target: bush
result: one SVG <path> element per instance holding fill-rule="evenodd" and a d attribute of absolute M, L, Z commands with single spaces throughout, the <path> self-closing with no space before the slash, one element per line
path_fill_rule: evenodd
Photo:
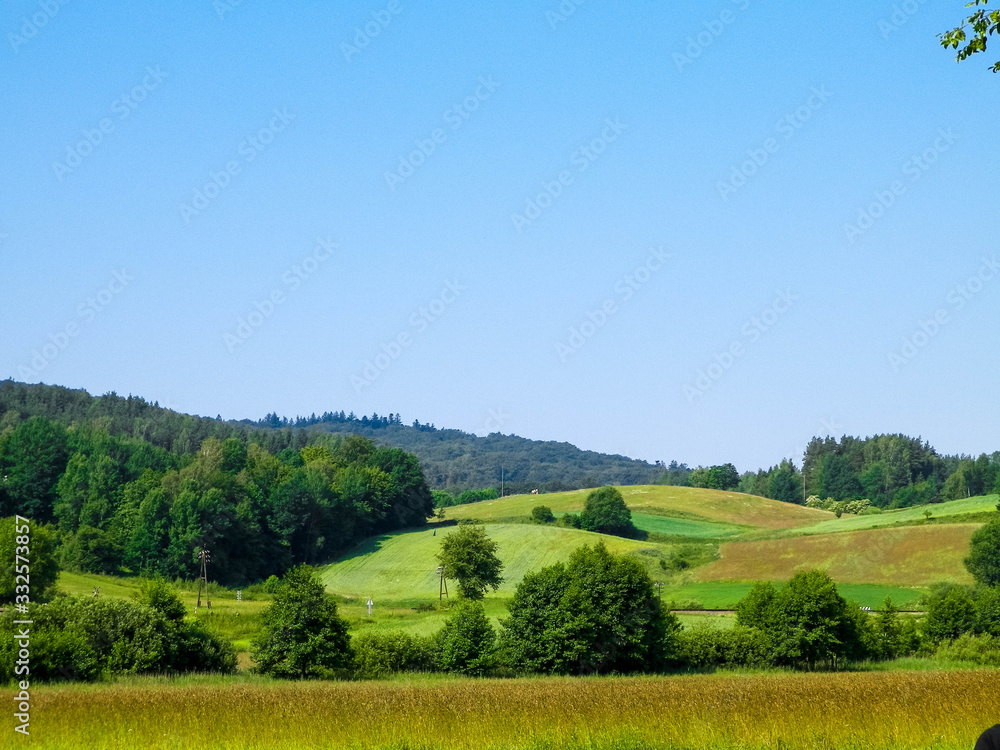
<path fill-rule="evenodd" d="M 300 566 L 288 572 L 270 607 L 263 614 L 263 629 L 254 641 L 253 652 L 257 672 L 275 677 L 291 679 L 313 677 L 326 678 L 344 675 L 351 665 L 350 639 L 345 621 L 339 617 L 335 600 L 327 592 L 308 566 Z"/>
<path fill-rule="evenodd" d="M 584 511 L 580 515 L 580 528 L 588 531 L 623 536 L 633 536 L 637 530 L 632 523 L 630 511 L 627 507 L 619 490 L 611 486 L 606 486 L 589 493 L 586 499 Z"/>
<path fill-rule="evenodd" d="M 965 566 L 977 582 L 990 586 L 1000 585 L 1000 516 L 974 531 L 970 541 L 970 555 L 963 560 Z"/>
<path fill-rule="evenodd" d="M 694 669 L 729 667 L 763 667 L 771 664 L 769 640 L 765 633 L 757 629 L 738 627 L 731 629 L 718 629 L 707 626 L 699 626 L 679 632 L 677 638 L 677 653 L 675 659 L 679 665 Z"/>
<path fill-rule="evenodd" d="M 975 599 L 976 609 L 976 617 L 975 632 L 979 633 L 1000 636 L 1000 587 L 983 587 L 978 593 Z"/>
<path fill-rule="evenodd" d="M 953 639 L 974 630 L 976 622 L 976 607 L 968 588 L 955 585 L 938 589 L 931 597 L 924 625 L 925 632 L 931 640 L 937 642 Z"/>
<path fill-rule="evenodd" d="M 593 548 L 582 546 L 572 554 L 567 564 L 561 563 L 527 574 L 519 585 L 509 607 L 510 617 L 502 622 L 501 647 L 505 663 L 516 671 L 567 674 L 578 674 L 619 672 L 624 673 L 657 671 L 666 665 L 673 646 L 672 636 L 680 628 L 676 617 L 662 607 L 653 591 L 652 583 L 642 564 L 633 558 L 611 555 L 601 542 Z"/>
<path fill-rule="evenodd" d="M 964 661 L 986 666 L 1000 667 L 1000 637 L 988 635 L 979 635 L 965 634 L 951 641 L 945 642 L 938 646 L 934 654 L 935 658 L 950 661 Z"/>
<path fill-rule="evenodd" d="M 866 635 L 867 621 L 856 606 L 849 605 L 839 594 L 833 581 L 821 570 L 797 572 L 785 587 L 778 591 L 769 583 L 757 583 L 737 606 L 737 623 L 745 627 L 758 628 L 766 633 L 773 649 L 775 664 L 795 666 L 803 665 L 812 670 L 820 661 L 835 665 L 840 658 L 859 658 L 866 655 Z"/>
<path fill-rule="evenodd" d="M 40 680 L 90 680 L 117 675 L 200 671 L 231 673 L 235 671 L 236 656 L 231 644 L 204 631 L 197 624 L 168 619 L 163 613 L 144 605 L 122 599 L 102 598 L 76 598 L 61 596 L 46 606 L 32 605 L 28 619 L 33 620 L 31 643 L 32 658 L 31 675 Z M 4 652 L 9 643 L 15 615 L 11 613 L 2 619 L 3 641 L 0 652 Z M 0 679 L 13 679 L 11 663 L 5 660 L 0 667 Z"/>
<path fill-rule="evenodd" d="M 532 522 L 539 524 L 547 524 L 554 523 L 556 519 L 550 507 L 542 505 L 532 508 L 531 515 Z"/>
<path fill-rule="evenodd" d="M 353 673 L 357 679 L 381 679 L 395 673 L 429 671 L 434 668 L 434 652 L 432 640 L 397 631 L 388 632 L 365 632 L 353 637 L 351 643 L 353 654 Z"/>
<path fill-rule="evenodd" d="M 557 524 L 558 525 L 563 527 L 579 529 L 581 528 L 581 524 L 580 515 L 568 513 L 559 518 Z"/>
<path fill-rule="evenodd" d="M 74 533 L 64 538 L 61 547 L 61 560 L 65 568 L 82 572 L 112 575 L 118 575 L 123 552 L 120 546 L 114 544 L 108 534 L 103 530 L 84 525 Z"/>
<path fill-rule="evenodd" d="M 496 632 L 486 616 L 481 602 L 461 602 L 434 639 L 435 666 L 442 671 L 458 673 L 473 676 L 484 676 L 493 669 L 496 638 Z"/>

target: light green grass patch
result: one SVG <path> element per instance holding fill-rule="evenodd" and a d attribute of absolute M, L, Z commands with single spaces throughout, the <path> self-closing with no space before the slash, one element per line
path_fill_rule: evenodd
<path fill-rule="evenodd" d="M 633 512 L 632 517 L 633 524 L 639 529 L 647 532 L 679 537 L 689 537 L 701 539 L 734 537 L 745 532 L 745 528 L 729 524 L 713 522 L 707 520 L 703 521 Z"/>
<path fill-rule="evenodd" d="M 920 523 L 926 521 L 925 512 L 929 510 L 933 518 L 953 518 L 958 522 L 962 521 L 958 516 L 988 512 L 995 512 L 1000 495 L 989 495 L 961 499 L 947 502 L 889 511 L 873 515 L 848 515 L 781 532 L 779 536 L 791 536 L 821 534 L 871 529 L 902 524 Z"/>
<path fill-rule="evenodd" d="M 393 600 L 408 597 L 428 602 L 437 601 L 439 592 L 438 562 L 435 557 L 444 536 L 455 531 L 456 526 L 435 529 L 425 529 L 392 533 L 366 540 L 341 560 L 319 569 L 322 580 L 330 592 L 350 597 L 376 597 Z M 611 553 L 625 554 L 659 546 L 654 544 L 565 528 L 527 524 L 491 524 L 486 527 L 487 534 L 498 543 L 498 555 L 504 564 L 503 575 L 504 581 L 499 590 L 502 595 L 511 595 L 526 573 L 567 560 L 570 554 L 579 547 L 603 542 Z"/>
<path fill-rule="evenodd" d="M 694 604 L 699 604 L 707 610 L 729 610 L 735 608 L 739 601 L 744 598 L 753 586 L 754 582 L 738 582 L 720 581 L 689 583 L 673 587 L 664 586 L 662 594 L 663 600 L 675 602 L 678 607 Z M 837 584 L 838 593 L 849 602 L 879 610 L 887 598 L 891 598 L 894 605 L 903 609 L 916 608 L 918 599 L 928 590 L 924 588 L 911 588 L 870 584 Z"/>

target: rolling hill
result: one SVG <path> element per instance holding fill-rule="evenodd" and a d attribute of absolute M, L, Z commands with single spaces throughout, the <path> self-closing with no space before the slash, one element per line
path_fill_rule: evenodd
<path fill-rule="evenodd" d="M 730 536 L 732 527 L 742 527 L 747 530 L 762 529 L 780 530 L 816 525 L 835 518 L 833 513 L 740 493 L 687 487 L 648 485 L 619 488 L 627 504 L 634 514 L 674 518 L 719 525 L 719 536 Z M 491 520 L 529 516 L 532 508 L 539 505 L 549 506 L 556 514 L 582 511 L 589 490 L 538 495 L 520 495 L 447 508 L 446 518 Z"/>
<path fill-rule="evenodd" d="M 321 568 L 320 573 L 328 591 L 344 596 L 404 598 L 415 597 L 437 598 L 439 582 L 436 572 L 437 563 L 435 556 L 443 536 L 454 531 L 456 526 L 387 534 L 369 539 L 342 560 Z M 613 553 L 628 553 L 646 549 L 655 549 L 656 545 L 572 529 L 522 524 L 489 524 L 488 533 L 499 545 L 498 554 L 505 564 L 500 594 L 511 595 L 526 573 L 567 559 L 576 548 L 602 541 Z"/>

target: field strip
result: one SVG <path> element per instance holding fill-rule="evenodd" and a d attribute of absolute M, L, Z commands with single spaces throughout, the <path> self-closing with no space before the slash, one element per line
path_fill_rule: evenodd
<path fill-rule="evenodd" d="M 949 524 L 945 525 L 913 526 L 809 536 L 792 537 L 761 541 L 727 542 L 720 546 L 720 559 L 697 569 L 695 573 L 696 580 L 757 580 L 786 581 L 799 570 L 817 568 L 826 571 L 837 583 L 861 583 L 903 586 L 924 586 L 943 581 L 971 584 L 972 579 L 961 562 L 968 553 L 970 537 L 980 524 Z"/>
<path fill-rule="evenodd" d="M 221 750 L 420 747 L 465 750 L 496 750 L 515 747 L 586 748 L 786 748 L 832 748 L 969 750 L 980 732 L 1000 717 L 1000 671 L 977 671 L 711 675 L 629 678 L 547 678 L 511 680 L 415 679 L 392 682 L 274 682 L 209 679 L 203 683 L 132 680 L 121 684 L 39 688 L 32 718 L 32 747 L 54 750 L 117 748 L 217 748 Z"/>

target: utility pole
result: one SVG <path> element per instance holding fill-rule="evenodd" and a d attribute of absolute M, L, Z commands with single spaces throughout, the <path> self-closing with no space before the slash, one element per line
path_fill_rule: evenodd
<path fill-rule="evenodd" d="M 443 596 L 447 596 L 448 594 L 446 581 L 444 573 L 444 566 L 438 566 L 437 571 L 439 575 L 439 602 L 442 601 Z"/>
<path fill-rule="evenodd" d="M 203 548 L 198 552 L 198 558 L 201 565 L 201 574 L 199 578 L 199 584 L 198 597 L 196 607 L 196 611 L 201 605 L 201 597 L 202 585 L 204 584 L 206 592 L 207 603 L 207 607 L 211 610 L 210 594 L 208 592 L 207 569 L 207 563 L 210 562 L 210 552 Z"/>

